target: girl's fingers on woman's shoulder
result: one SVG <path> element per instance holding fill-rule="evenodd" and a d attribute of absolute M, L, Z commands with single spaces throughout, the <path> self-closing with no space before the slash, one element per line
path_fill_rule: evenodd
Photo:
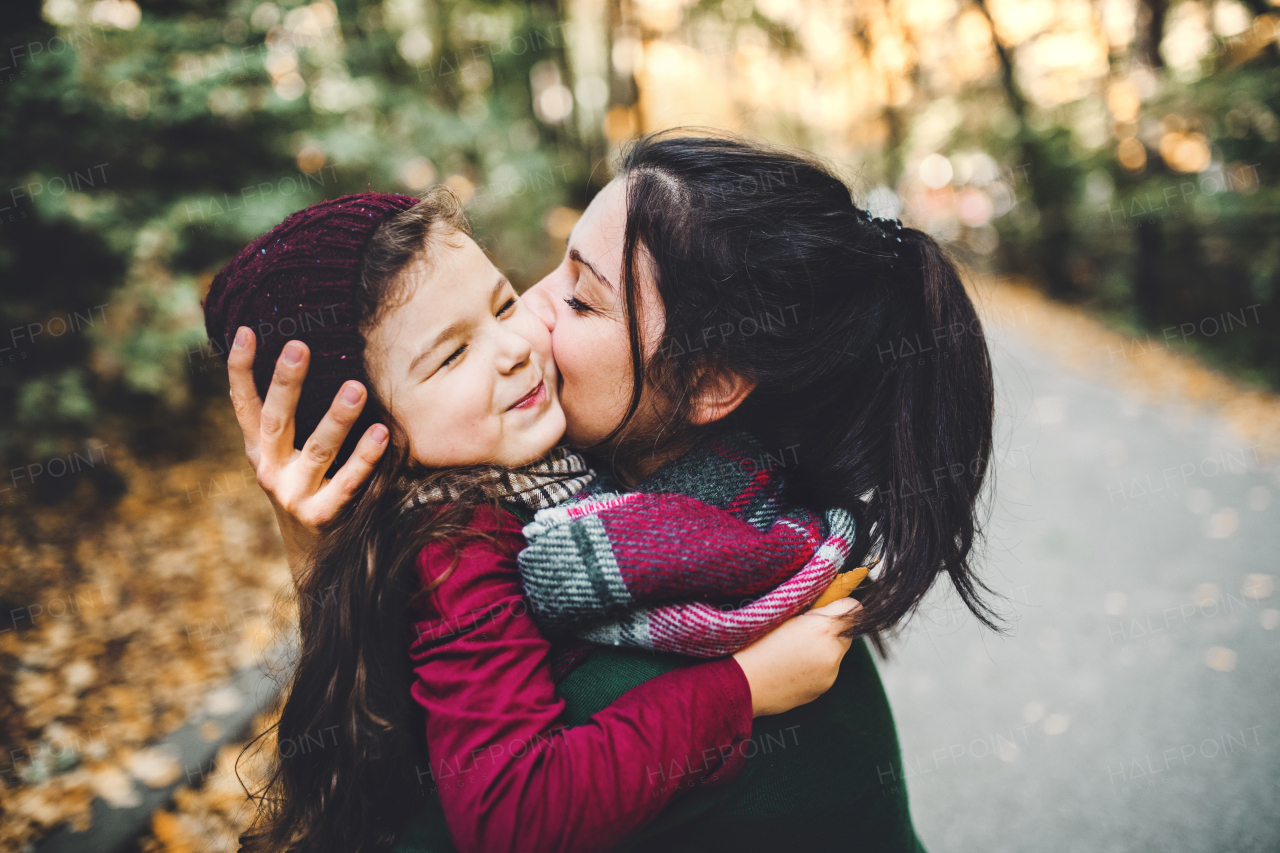
<path fill-rule="evenodd" d="M 862 607 L 861 603 L 855 599 L 846 597 L 810 611 L 808 612 L 838 617 L 850 614 Z"/>
<path fill-rule="evenodd" d="M 252 371 L 256 347 L 256 336 L 246 327 L 240 327 L 227 357 L 230 395 L 235 413 L 244 438 L 246 453 L 253 465 L 257 467 L 259 456 L 261 402 L 258 395 Z"/>
<path fill-rule="evenodd" d="M 858 612 L 862 609 L 861 603 L 854 598 L 843 598 L 807 612 L 811 614 L 820 614 L 831 618 L 826 627 L 840 642 L 846 650 L 852 643 L 852 637 L 843 636 L 843 632 L 856 621 Z"/>
<path fill-rule="evenodd" d="M 388 431 L 383 424 L 374 424 L 367 429 L 357 444 L 349 459 L 344 463 L 332 479 L 320 492 L 316 512 L 327 520 L 331 520 L 341 508 L 349 503 L 368 478 L 387 447 Z"/>

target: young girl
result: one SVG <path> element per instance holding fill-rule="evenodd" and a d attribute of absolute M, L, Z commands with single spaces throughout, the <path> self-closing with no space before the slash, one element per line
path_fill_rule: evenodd
<path fill-rule="evenodd" d="M 440 189 L 423 200 L 367 193 L 309 207 L 244 249 L 215 279 L 204 307 L 211 339 L 234 336 L 233 358 L 253 351 L 258 387 L 265 390 L 276 354 L 293 363 L 307 342 L 311 372 L 297 400 L 302 425 L 339 389 L 350 390 L 358 379 L 370 388 L 364 415 L 389 424 L 387 457 L 348 513 L 329 530 L 310 568 L 299 578 L 302 647 L 278 729 L 281 742 L 337 730 L 335 744 L 282 758 L 264 796 L 260 822 L 242 840 L 248 850 L 369 850 L 389 847 L 409 811 L 438 796 L 453 839 L 464 850 L 605 850 L 660 813 L 681 789 L 727 781 L 740 770 L 753 717 L 780 713 L 815 698 L 833 682 L 848 641 L 836 635 L 848 623 L 822 617 L 855 609 L 848 599 L 794 620 L 748 645 L 815 600 L 842 562 L 786 529 L 743 532 L 794 556 L 793 572 L 808 568 L 807 594 L 756 618 L 727 658 L 666 674 L 624 694 L 585 725 L 560 729 L 547 643 L 531 621 L 515 569 L 521 525 L 498 501 L 517 511 L 548 507 L 588 484 L 593 474 L 571 453 L 549 453 L 565 430 L 549 336 L 469 236 L 455 197 Z M 649 769 L 675 762 L 690 769 L 679 784 L 656 784 Z M 403 658 L 406 602 L 413 601 L 412 673 Z M 425 745 L 409 712 L 410 693 L 425 710 Z M 832 537 L 831 527 L 809 519 L 810 540 Z M 282 444 L 293 444 L 290 423 L 275 432 Z M 572 648 L 557 658 L 562 672 L 573 665 Z M 346 453 L 321 461 L 340 465 Z"/>

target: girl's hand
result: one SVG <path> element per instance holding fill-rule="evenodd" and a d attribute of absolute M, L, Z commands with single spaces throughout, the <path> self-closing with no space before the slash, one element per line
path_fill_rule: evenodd
<path fill-rule="evenodd" d="M 835 683 L 841 662 L 853 640 L 838 636 L 848 625 L 847 615 L 861 609 L 861 604 L 852 598 L 846 598 L 793 617 L 756 642 L 733 655 L 747 677 L 752 696 L 753 717 L 778 714 L 815 700 Z"/>
<path fill-rule="evenodd" d="M 231 399 L 244 436 L 246 454 L 256 470 L 258 482 L 271 500 L 295 579 L 305 566 L 321 531 L 352 499 L 386 448 L 388 432 L 383 424 L 374 424 L 364 433 L 350 458 L 329 481 L 324 475 L 368 399 L 363 384 L 351 380 L 342 386 L 325 416 L 300 451 L 294 448 L 294 415 L 309 363 L 309 348 L 300 341 L 290 341 L 280 354 L 265 403 L 259 399 L 252 371 L 257 339 L 249 327 L 240 327 L 227 359 Z"/>

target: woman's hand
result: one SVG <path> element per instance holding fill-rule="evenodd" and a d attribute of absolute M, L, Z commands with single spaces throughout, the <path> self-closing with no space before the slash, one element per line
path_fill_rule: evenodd
<path fill-rule="evenodd" d="M 754 717 L 778 714 L 815 700 L 835 684 L 841 662 L 852 641 L 838 636 L 849 624 L 845 617 L 862 607 L 855 599 L 846 598 L 791 618 L 751 645 L 733 655 L 746 676 L 751 690 Z"/>
<path fill-rule="evenodd" d="M 388 430 L 382 423 L 369 426 L 352 455 L 330 481 L 324 476 L 368 399 L 363 384 L 352 380 L 343 385 L 323 419 L 300 451 L 294 448 L 294 415 L 309 363 L 309 348 L 299 340 L 287 343 L 278 359 L 265 403 L 259 399 L 252 371 L 257 339 L 248 327 L 240 327 L 227 359 L 231 399 L 244 436 L 246 453 L 256 472 L 258 482 L 271 500 L 285 545 L 289 564 L 296 579 L 313 551 L 321 529 L 336 518 L 341 509 L 350 502 L 386 448 Z"/>

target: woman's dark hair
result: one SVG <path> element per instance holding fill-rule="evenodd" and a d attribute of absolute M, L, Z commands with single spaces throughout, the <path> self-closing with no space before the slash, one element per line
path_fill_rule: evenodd
<path fill-rule="evenodd" d="M 865 585 L 855 633 L 875 635 L 894 628 L 917 607 L 937 576 L 946 572 L 965 605 L 989 628 L 997 625 L 969 559 L 979 527 L 976 510 L 992 447 L 995 391 L 983 329 L 956 267 L 928 234 L 875 218 L 855 205 L 849 188 L 823 164 L 809 156 L 731 137 L 674 135 L 669 132 L 637 140 L 623 155 L 619 175 L 628 188 L 622 276 L 634 376 L 631 407 L 617 433 L 617 446 L 633 451 L 656 437 L 627 435 L 646 383 L 671 405 L 662 441 L 704 432 L 689 425 L 693 402 L 721 370 L 759 383 L 740 407 L 712 429 L 746 428 L 758 436 L 773 457 L 789 464 L 789 482 L 801 503 L 849 508 L 858 521 L 852 566 L 880 557 L 876 581 Z M 640 347 L 640 280 L 651 275 L 665 308 L 666 324 L 662 346 L 645 360 Z"/>
<path fill-rule="evenodd" d="M 482 500 L 475 469 L 429 472 L 412 467 L 405 435 L 365 376 L 368 397 L 365 412 L 389 426 L 388 446 L 361 493 L 323 536 L 315 559 L 298 581 L 300 643 L 275 734 L 268 781 L 255 796 L 258 807 L 256 823 L 240 838 L 242 852 L 337 851 L 356 853 L 391 849 L 404 820 L 426 801 L 414 758 L 426 755 L 424 723 L 411 697 L 412 672 L 407 652 L 408 606 L 419 590 L 414 560 L 431 540 L 465 541 L 472 508 Z M 459 202 L 450 190 L 438 187 L 415 206 L 388 218 L 372 235 L 363 255 L 359 300 L 363 336 L 400 297 L 400 273 L 422 252 L 455 233 L 470 233 Z M 402 524 L 404 504 L 414 486 L 445 480 L 456 500 L 435 509 L 425 523 Z M 258 748 L 272 747 L 269 729 Z"/>

